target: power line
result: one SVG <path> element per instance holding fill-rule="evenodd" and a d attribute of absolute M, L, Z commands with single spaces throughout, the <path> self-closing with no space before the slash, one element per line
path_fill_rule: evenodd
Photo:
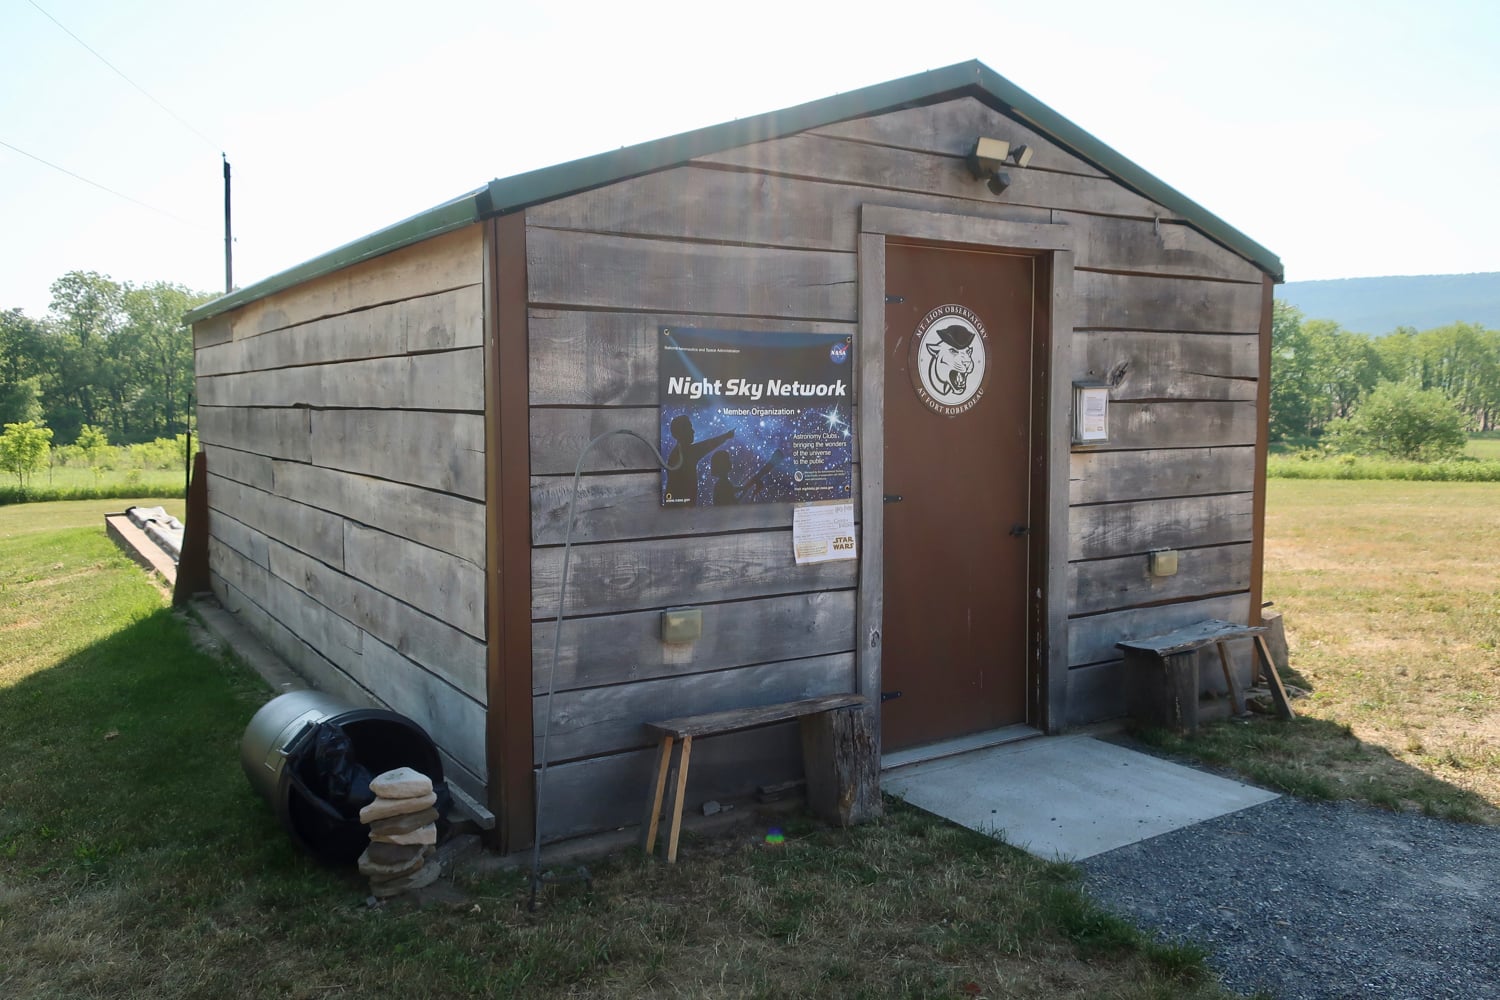
<path fill-rule="evenodd" d="M 204 228 L 171 212 L 152 205 L 99 183 L 56 164 L 7 142 L 0 140 L 0 145 L 15 152 L 110 194 L 167 217 L 189 228 L 200 230 Z"/>
<path fill-rule="evenodd" d="M 217 151 L 222 149 L 221 144 L 215 143 L 201 131 L 169 108 L 88 44 L 34 0 L 27 0 L 30 4 L 109 68 L 162 110 Z"/>

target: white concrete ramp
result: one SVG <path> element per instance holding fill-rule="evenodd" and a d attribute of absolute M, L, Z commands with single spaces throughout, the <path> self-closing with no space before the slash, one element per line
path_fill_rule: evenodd
<path fill-rule="evenodd" d="M 882 773 L 882 789 L 916 806 L 979 832 L 1002 837 L 1006 842 L 1049 860 L 1078 860 L 1274 799 L 1277 794 L 1082 735 L 1039 738 L 900 767 Z"/>

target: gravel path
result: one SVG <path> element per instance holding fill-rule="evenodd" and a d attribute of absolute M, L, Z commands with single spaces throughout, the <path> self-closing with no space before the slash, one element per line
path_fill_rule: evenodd
<path fill-rule="evenodd" d="M 1353 803 L 1318 803 L 1285 797 L 1082 861 L 1087 890 L 1105 906 L 1169 938 L 1195 941 L 1211 950 L 1210 962 L 1230 989 L 1247 994 L 1262 990 L 1282 1000 L 1336 998 L 1411 998 L 1415 1000 L 1500 998 L 1500 829 L 1445 822 L 1413 814 L 1396 814 Z"/>

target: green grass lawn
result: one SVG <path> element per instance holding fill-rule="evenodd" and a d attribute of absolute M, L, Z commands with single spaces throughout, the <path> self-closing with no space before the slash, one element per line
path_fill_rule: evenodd
<path fill-rule="evenodd" d="M 894 803 L 884 820 L 845 832 L 794 820 L 781 843 L 769 842 L 764 824 L 713 842 L 691 840 L 681 864 L 668 866 L 633 852 L 593 865 L 594 892 L 557 887 L 538 914 L 527 913 L 524 878 L 483 865 L 448 874 L 448 900 L 419 908 L 409 899 L 369 908 L 364 884 L 351 872 L 322 870 L 300 854 L 239 770 L 237 741 L 267 692 L 259 680 L 194 646 L 190 628 L 104 535 L 100 515 L 121 501 L 0 507 L 0 998 L 146 997 L 915 997 L 1223 998 L 1193 947 L 1158 944 L 1092 906 L 1076 889 L 1076 873 Z"/>
<path fill-rule="evenodd" d="M 1293 702 L 1300 717 L 1291 725 L 1272 720 L 1219 724 L 1192 741 L 1157 737 L 1165 746 L 1231 767 L 1264 784 L 1313 797 L 1358 798 L 1391 808 L 1412 808 L 1443 816 L 1494 823 L 1500 820 L 1500 568 L 1500 484 L 1273 480 L 1269 483 L 1264 594 L 1283 614 L 1296 682 L 1311 689 L 1310 697 Z"/>
<path fill-rule="evenodd" d="M 1487 461 L 1500 461 L 1500 436 L 1471 436 L 1464 453 L 1468 456 Z"/>
<path fill-rule="evenodd" d="M 50 470 L 44 469 L 31 476 L 23 493 L 14 475 L 7 475 L 0 483 L 0 505 L 24 502 L 149 495 L 168 497 L 184 496 L 185 477 L 182 469 L 110 470 L 97 476 L 88 468 L 57 467 Z"/>

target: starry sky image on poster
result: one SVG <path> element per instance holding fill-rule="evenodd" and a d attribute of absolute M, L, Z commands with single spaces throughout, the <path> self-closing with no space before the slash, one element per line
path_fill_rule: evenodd
<path fill-rule="evenodd" d="M 674 467 L 662 473 L 662 506 L 721 506 L 746 503 L 803 502 L 851 498 L 853 371 L 852 336 L 844 334 L 733 331 L 668 327 L 660 329 L 659 392 L 661 449 Z"/>

